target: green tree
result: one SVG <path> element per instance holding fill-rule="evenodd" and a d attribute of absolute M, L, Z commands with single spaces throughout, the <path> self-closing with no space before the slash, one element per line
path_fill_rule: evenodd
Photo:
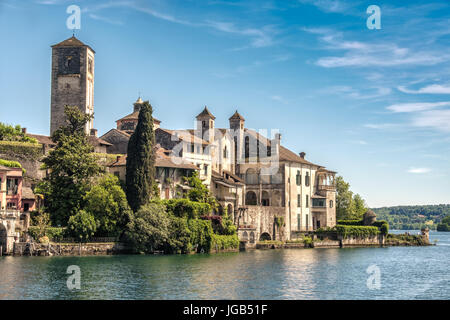
<path fill-rule="evenodd" d="M 129 216 L 131 212 L 124 192 L 117 177 L 110 174 L 102 176 L 98 181 L 97 184 L 93 186 L 85 196 L 86 205 L 85 206 L 85 210 L 93 215 L 97 223 L 97 234 L 101 236 L 120 236 L 129 220 Z"/>
<path fill-rule="evenodd" d="M 24 132 L 23 134 L 22 129 L 20 125 L 17 125 L 13 127 L 12 125 L 8 125 L 1 122 L 0 123 L 0 141 L 16 141 L 23 142 L 38 143 L 38 141 L 34 138 L 28 137 Z"/>
<path fill-rule="evenodd" d="M 88 142 L 84 129 L 86 122 L 90 120 L 93 116 L 82 113 L 77 107 L 66 106 L 65 111 L 67 121 L 67 125 L 60 128 L 53 133 L 52 138 L 56 145 L 43 160 L 43 168 L 48 170 L 48 174 L 39 185 L 36 192 L 44 195 L 45 206 L 50 214 L 51 219 L 54 224 L 63 226 L 67 225 L 70 216 L 74 215 L 83 207 L 84 197 L 89 188 L 89 184 L 92 178 L 102 172 L 101 167 L 97 164 L 95 156 L 92 154 L 93 148 Z"/>
<path fill-rule="evenodd" d="M 130 220 L 127 226 L 127 230 L 125 236 L 128 241 L 132 246 L 134 250 L 138 252 L 151 253 L 157 250 L 163 250 L 170 236 L 170 231 L 169 229 L 171 221 L 165 210 L 163 205 L 156 203 L 148 203 L 148 204 L 141 206 L 139 210 L 130 216 Z"/>
<path fill-rule="evenodd" d="M 364 214 L 368 209 L 368 208 L 365 201 L 359 194 L 355 194 L 353 197 L 353 207 L 354 211 L 352 215 L 352 219 L 362 219 L 362 218 Z"/>
<path fill-rule="evenodd" d="M 350 184 L 344 181 L 343 176 L 338 176 L 336 179 L 336 215 L 338 220 L 349 220 L 353 218 L 354 208 L 353 197 L 353 193 L 350 189 Z"/>
<path fill-rule="evenodd" d="M 134 132 L 130 138 L 128 145 L 127 161 L 126 166 L 126 193 L 129 205 L 135 213 L 142 205 L 147 204 L 152 197 L 154 187 L 154 183 L 155 170 L 154 166 L 155 162 L 155 155 L 153 147 L 155 143 L 155 138 L 153 129 L 152 106 L 146 100 L 141 107 L 139 114 L 138 123 Z"/>
<path fill-rule="evenodd" d="M 197 171 L 196 171 L 189 177 L 184 177 L 191 189 L 187 193 L 189 200 L 197 202 L 206 203 L 210 204 L 211 208 L 216 211 L 218 205 L 216 199 L 211 195 L 210 191 L 204 183 L 201 180 Z"/>
<path fill-rule="evenodd" d="M 93 215 L 81 209 L 78 213 L 70 217 L 68 222 L 67 229 L 68 234 L 81 241 L 86 241 L 94 235 L 96 231 L 97 225 L 95 219 Z"/>

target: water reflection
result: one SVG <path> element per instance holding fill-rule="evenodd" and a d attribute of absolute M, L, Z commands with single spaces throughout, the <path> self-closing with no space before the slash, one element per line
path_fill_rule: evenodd
<path fill-rule="evenodd" d="M 450 251 L 450 234 L 432 233 L 430 237 L 439 239 L 438 245 L 433 247 L 414 247 L 270 250 L 208 255 L 142 256 L 64 257 L 0 257 L 0 299 L 450 299 L 450 281 L 448 275 L 448 258 Z M 81 290 L 69 290 L 66 285 L 67 277 L 66 270 L 69 265 L 79 265 L 81 270 Z M 366 285 L 368 275 L 365 270 L 374 263 L 381 269 L 381 290 L 370 290 Z"/>

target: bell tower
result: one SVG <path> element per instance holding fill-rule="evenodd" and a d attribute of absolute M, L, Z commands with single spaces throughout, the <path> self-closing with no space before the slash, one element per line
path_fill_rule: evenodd
<path fill-rule="evenodd" d="M 65 124 L 65 118 L 64 109 L 66 105 L 72 106 L 76 106 L 83 112 L 89 114 L 93 114 L 94 110 L 94 61 L 95 51 L 87 45 L 83 43 L 74 36 L 52 46 L 51 98 L 51 111 L 50 134 Z M 93 127 L 92 119 L 86 126 L 85 130 L 88 135 Z"/>

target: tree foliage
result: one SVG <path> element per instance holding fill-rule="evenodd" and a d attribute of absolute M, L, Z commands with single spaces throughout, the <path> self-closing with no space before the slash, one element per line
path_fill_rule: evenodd
<path fill-rule="evenodd" d="M 85 193 L 90 189 L 90 182 L 92 178 L 102 172 L 101 167 L 97 164 L 95 156 L 92 155 L 93 148 L 88 142 L 84 129 L 86 122 L 90 120 L 92 116 L 83 113 L 76 107 L 66 106 L 65 111 L 67 121 L 67 125 L 60 128 L 53 133 L 52 138 L 56 145 L 43 160 L 43 168 L 48 170 L 48 174 L 39 185 L 36 192 L 43 194 L 46 208 L 50 214 L 52 222 L 57 225 L 66 226 L 70 216 L 77 214 L 83 206 Z"/>
<path fill-rule="evenodd" d="M 37 145 L 38 141 L 34 138 L 32 138 L 23 133 L 20 125 L 13 126 L 0 122 L 0 141 L 14 141 L 25 142 L 36 143 Z"/>
<path fill-rule="evenodd" d="M 118 236 L 123 232 L 124 228 L 129 221 L 130 209 L 124 192 L 117 177 L 113 175 L 109 174 L 100 178 L 97 182 L 88 192 L 85 197 L 85 210 L 93 215 L 97 223 L 97 235 L 102 236 Z"/>
<path fill-rule="evenodd" d="M 151 253 L 157 250 L 163 250 L 170 236 L 170 219 L 165 210 L 165 208 L 162 204 L 154 203 L 150 203 L 145 205 L 141 206 L 139 210 L 130 216 L 130 220 L 127 226 L 126 237 L 136 252 Z"/>
<path fill-rule="evenodd" d="M 93 215 L 81 209 L 79 212 L 69 218 L 67 229 L 68 235 L 80 240 L 80 242 L 85 241 L 92 237 L 95 233 L 97 228 L 97 224 Z"/>
<path fill-rule="evenodd" d="M 134 132 L 130 138 L 128 145 L 126 172 L 126 193 L 129 204 L 133 211 L 137 211 L 141 206 L 146 204 L 152 199 L 155 171 L 154 165 L 155 163 L 155 153 L 153 147 L 155 143 L 155 138 L 153 129 L 152 106 L 146 100 L 141 107 L 139 114 L 138 123 Z"/>
<path fill-rule="evenodd" d="M 208 203 L 214 211 L 218 206 L 216 199 L 211 195 L 210 191 L 204 183 L 201 180 L 197 171 L 196 171 L 189 177 L 185 177 L 185 179 L 191 189 L 187 193 L 188 198 L 192 201 L 203 203 Z"/>
<path fill-rule="evenodd" d="M 337 219 L 348 220 L 357 219 L 361 219 L 363 214 L 368 210 L 368 208 L 364 200 L 359 194 L 354 194 L 350 189 L 350 185 L 347 181 L 346 183 L 341 175 L 336 178 L 336 213 Z"/>

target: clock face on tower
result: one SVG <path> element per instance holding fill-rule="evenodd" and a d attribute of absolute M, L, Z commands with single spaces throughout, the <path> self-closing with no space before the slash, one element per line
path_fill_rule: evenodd
<path fill-rule="evenodd" d="M 78 49 L 76 48 L 60 48 L 58 53 L 59 53 L 58 73 L 61 74 L 79 74 L 80 72 L 80 54 Z"/>

